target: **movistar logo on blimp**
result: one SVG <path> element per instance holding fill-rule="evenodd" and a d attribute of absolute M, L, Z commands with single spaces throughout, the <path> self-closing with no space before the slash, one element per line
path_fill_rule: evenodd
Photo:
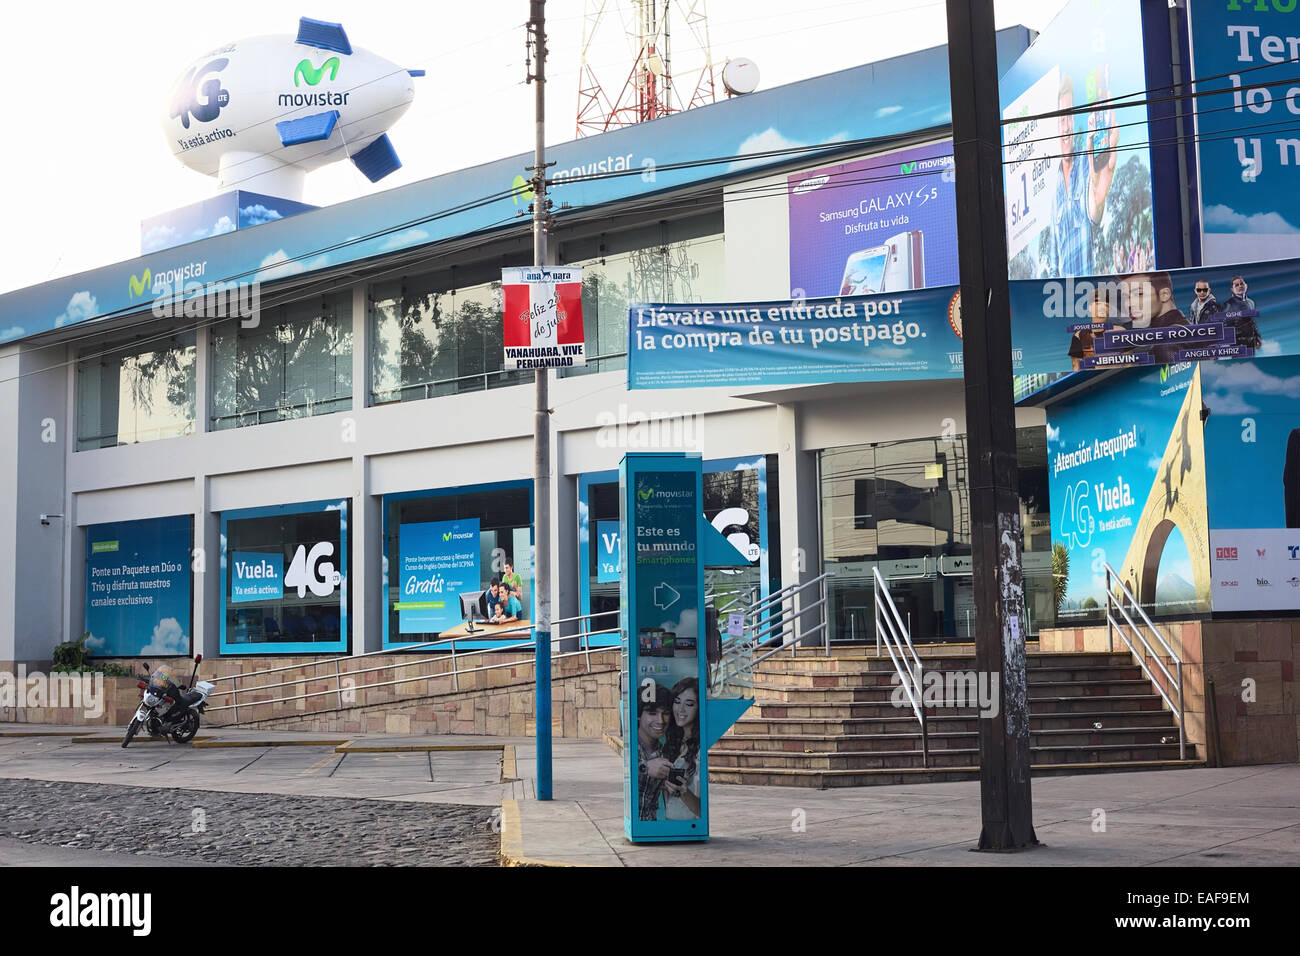
<path fill-rule="evenodd" d="M 298 63 L 294 72 L 294 87 L 300 86 L 300 81 L 304 81 L 311 86 L 319 84 L 326 71 L 329 70 L 329 81 L 335 81 L 340 65 L 340 60 L 336 55 L 324 61 L 319 68 L 313 66 L 310 60 L 305 58 Z"/>

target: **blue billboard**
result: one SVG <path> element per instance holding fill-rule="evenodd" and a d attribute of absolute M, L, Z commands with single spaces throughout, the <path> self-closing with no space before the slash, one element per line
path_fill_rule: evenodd
<path fill-rule="evenodd" d="M 1205 430 L 1208 459 L 1208 498 L 1214 607 L 1216 611 L 1300 610 L 1300 356 L 1287 356 L 1243 362 L 1223 363 L 1201 369 L 1204 383 L 1203 401 L 1208 411 Z"/>
<path fill-rule="evenodd" d="M 1155 267 L 1155 233 L 1146 105 L 1117 105 L 1111 101 L 1127 97 L 1143 103 L 1148 88 L 1141 7 L 1136 0 L 1077 0 L 1066 6 L 1002 78 L 1000 86 L 1003 128 L 1007 239 L 1012 279 L 1142 271 Z"/>
<path fill-rule="evenodd" d="M 1058 621 L 1101 618 L 1107 599 L 1107 564 L 1115 572 L 1111 591 L 1122 581 L 1148 612 L 1166 614 L 1207 613 L 1210 597 L 1205 496 L 1205 444 L 1201 427 L 1200 367 L 1190 362 L 1148 370 L 1123 370 L 1103 384 L 1047 407 L 1047 450 Z"/>
<path fill-rule="evenodd" d="M 791 294 L 812 297 L 880 293 L 958 284 L 955 188 L 951 139 L 939 143 L 905 149 L 788 176 Z"/>
<path fill-rule="evenodd" d="M 94 656 L 187 656 L 191 650 L 191 577 L 192 517 L 188 515 L 91 525 L 85 529 L 85 629 L 90 633 L 85 646 Z"/>
<path fill-rule="evenodd" d="M 1213 264 L 1300 255 L 1300 138 L 1295 125 L 1300 89 L 1296 82 L 1297 38 L 1297 5 L 1289 0 L 1188 0 L 1192 78 L 1198 80 L 1194 102 L 1200 191 L 1203 261 Z"/>
<path fill-rule="evenodd" d="M 438 634 L 463 622 L 459 597 L 463 593 L 481 591 L 480 570 L 479 519 L 471 519 L 401 524 L 399 528 L 399 575 L 400 597 L 395 606 L 399 613 L 399 634 Z"/>

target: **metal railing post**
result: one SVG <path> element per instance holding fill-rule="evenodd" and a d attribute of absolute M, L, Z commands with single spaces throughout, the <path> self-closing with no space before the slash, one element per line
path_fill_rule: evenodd
<path fill-rule="evenodd" d="M 1179 740 L 1180 760 L 1186 760 L 1185 708 L 1184 703 L 1183 676 L 1183 667 L 1180 659 L 1176 664 L 1178 683 L 1179 705 Z"/>
<path fill-rule="evenodd" d="M 1111 612 L 1112 608 L 1113 594 L 1111 583 L 1111 574 L 1108 564 L 1106 570 L 1106 607 L 1108 642 L 1108 648 L 1110 653 L 1114 653 L 1114 635 L 1113 620 Z"/>
<path fill-rule="evenodd" d="M 232 675 L 231 680 L 232 680 L 231 693 L 234 711 L 234 719 L 237 724 L 239 720 L 238 713 L 238 686 L 237 688 L 238 673 Z"/>
<path fill-rule="evenodd" d="M 928 734 L 927 717 L 923 699 L 920 708 L 921 719 L 922 747 L 923 768 L 929 769 Z"/>
<path fill-rule="evenodd" d="M 454 690 L 459 691 L 459 684 L 456 655 L 455 640 L 450 641 L 451 655 L 451 659 L 453 675 L 453 682 Z"/>
<path fill-rule="evenodd" d="M 341 675 L 339 661 L 336 657 L 334 663 L 334 667 L 336 674 L 336 690 L 338 697 L 338 706 L 340 710 L 343 709 L 343 701 L 341 689 Z"/>
<path fill-rule="evenodd" d="M 830 631 L 827 610 L 828 610 L 827 595 L 827 585 L 826 578 L 824 576 L 819 585 L 820 608 L 823 627 L 824 652 L 826 657 L 830 657 Z"/>

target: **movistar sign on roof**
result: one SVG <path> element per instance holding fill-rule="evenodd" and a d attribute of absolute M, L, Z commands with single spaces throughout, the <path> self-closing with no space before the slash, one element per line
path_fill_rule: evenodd
<path fill-rule="evenodd" d="M 576 210 L 791 162 L 788 153 L 679 169 L 664 168 L 677 163 L 872 138 L 885 139 L 949 124 L 950 110 L 946 47 L 934 48 L 682 112 L 655 121 L 556 146 L 547 152 L 557 169 L 570 173 L 554 185 L 555 206 Z M 143 311 L 150 303 L 134 290 L 154 276 L 183 272 L 195 262 L 204 262 L 204 282 L 270 282 L 453 238 L 519 224 L 519 203 L 527 187 L 520 174 L 532 161 L 531 152 L 419 182 L 343 203 L 0 295 L 0 344 L 117 313 Z M 1029 31 L 1018 27 L 998 32 L 999 54 L 1004 70 L 1028 45 Z M 429 221 L 413 220 L 411 210 L 426 210 L 432 215 L 495 193 L 502 197 L 488 204 Z M 306 89 L 332 67 L 327 61 L 295 73 Z M 590 168 L 598 178 L 593 179 L 580 178 Z"/>

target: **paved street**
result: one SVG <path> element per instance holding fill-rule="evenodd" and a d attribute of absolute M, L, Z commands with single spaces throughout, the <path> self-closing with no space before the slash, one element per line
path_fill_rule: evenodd
<path fill-rule="evenodd" d="M 0 839 L 45 846 L 248 866 L 271 865 L 312 866 L 347 865 L 496 865 L 499 842 L 489 809 L 442 804 L 395 803 L 372 800 L 235 793 L 9 779 L 0 790 Z M 91 856 L 83 865 L 102 865 L 103 861 Z M 6 862 L 6 848 L 0 843 L 0 862 Z M 56 856 L 46 862 L 65 862 Z"/>
<path fill-rule="evenodd" d="M 633 866 L 946 865 L 1211 867 L 1225 865 L 1300 865 L 1300 764 L 1036 778 L 1033 785 L 1035 826 L 1042 848 L 1015 854 L 972 854 L 979 831 L 979 785 L 976 781 L 825 790 L 717 785 L 710 788 L 711 838 L 706 844 L 630 845 L 623 837 L 621 759 L 600 741 L 555 740 L 553 801 L 535 800 L 534 741 L 528 738 L 359 736 L 350 741 L 294 732 L 220 730 L 189 746 L 144 742 L 123 750 L 108 728 L 73 736 L 10 736 L 54 729 L 10 724 L 0 728 L 0 864 L 129 865 L 136 853 L 175 855 L 216 864 L 491 864 L 499 852 L 510 862 Z"/>

